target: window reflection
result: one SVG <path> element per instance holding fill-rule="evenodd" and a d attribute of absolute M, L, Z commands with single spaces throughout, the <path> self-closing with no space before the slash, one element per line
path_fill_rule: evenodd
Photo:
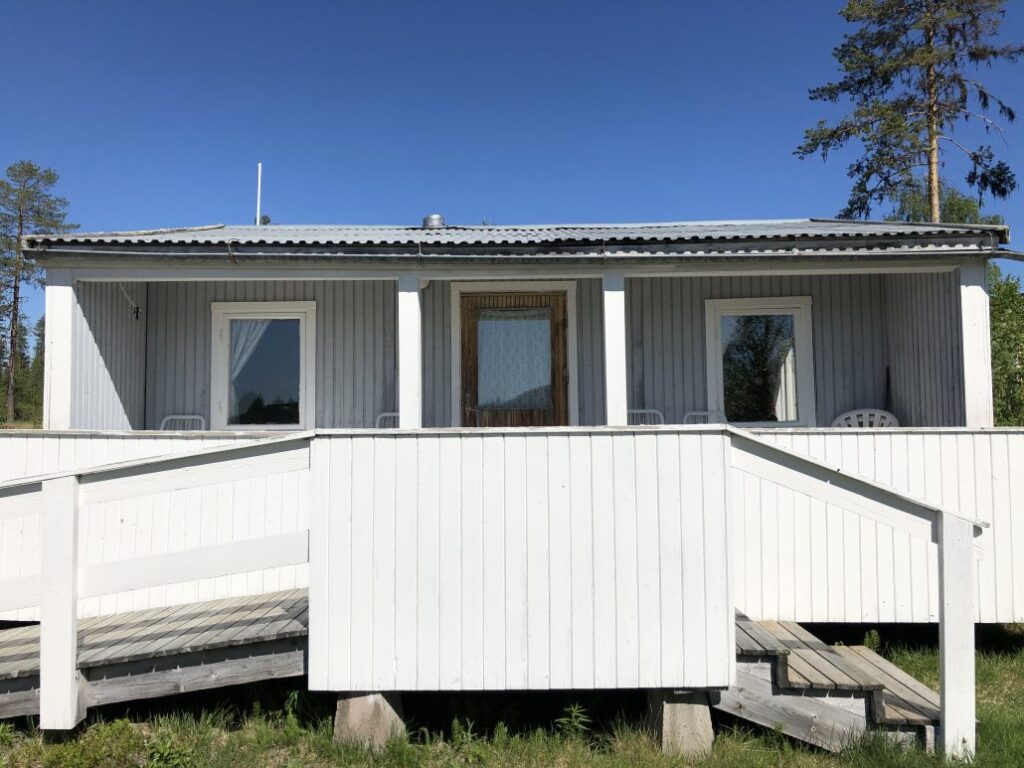
<path fill-rule="evenodd" d="M 728 315 L 721 318 L 724 402 L 726 418 L 731 422 L 757 422 L 794 421 L 798 419 L 797 406 L 794 318 L 791 314 L 769 314 L 765 315 Z"/>
<path fill-rule="evenodd" d="M 299 424 L 300 372 L 300 321 L 296 319 L 231 319 L 230 324 L 230 337 L 228 425 L 275 424 Z"/>

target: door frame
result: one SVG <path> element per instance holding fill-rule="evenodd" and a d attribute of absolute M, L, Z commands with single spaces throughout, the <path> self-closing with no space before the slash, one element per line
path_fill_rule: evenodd
<path fill-rule="evenodd" d="M 567 400 L 569 426 L 578 425 L 578 381 L 576 280 L 549 281 L 533 280 L 518 281 L 463 281 L 450 283 L 451 331 L 451 426 L 461 428 L 462 362 L 461 335 L 461 299 L 463 293 L 565 293 L 567 322 L 566 334 Z"/>

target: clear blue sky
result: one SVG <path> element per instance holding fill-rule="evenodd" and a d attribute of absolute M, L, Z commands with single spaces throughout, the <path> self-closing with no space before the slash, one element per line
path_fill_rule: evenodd
<path fill-rule="evenodd" d="M 264 162 L 264 210 L 278 223 L 417 223 L 426 212 L 441 211 L 451 223 L 533 223 L 833 216 L 845 201 L 847 155 L 800 162 L 791 154 L 806 127 L 836 112 L 807 98 L 807 90 L 835 74 L 831 50 L 844 32 L 839 0 L 740 1 L 725 3 L 518 0 L 514 2 L 197 2 L 4 0 L 0 14 L 0 165 L 26 158 L 57 169 L 73 220 L 85 230 L 133 229 L 214 223 L 248 223 L 254 215 L 255 162 Z M 1024 182 L 1024 69 L 1023 65 L 983 73 L 992 90 L 1017 106 L 1023 117 L 996 144 Z M 1024 191 L 988 209 L 1003 214 L 1016 232 L 1015 246 L 1024 242 Z M 1013 0 L 1003 29 L 1007 39 L 1024 40 L 1024 4 Z M 36 293 L 28 305 L 33 318 L 43 309 Z M 949 170 L 960 179 L 965 169 L 957 162 Z M 972 129 L 969 144 L 983 141 Z"/>

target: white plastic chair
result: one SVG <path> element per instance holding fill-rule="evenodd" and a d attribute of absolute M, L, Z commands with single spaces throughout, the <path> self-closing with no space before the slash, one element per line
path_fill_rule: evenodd
<path fill-rule="evenodd" d="M 844 413 L 835 418 L 831 424 L 832 428 L 873 428 L 900 427 L 899 422 L 895 415 L 887 411 L 879 409 L 856 409 Z"/>
<path fill-rule="evenodd" d="M 683 424 L 721 424 L 726 423 L 726 419 L 725 414 L 719 411 L 690 411 L 685 414 L 683 418 Z"/>
<path fill-rule="evenodd" d="M 164 417 L 161 422 L 159 429 L 162 431 L 206 431 L 206 422 L 204 416 L 196 415 L 176 414 Z"/>
<path fill-rule="evenodd" d="M 398 428 L 399 424 L 399 412 L 383 412 L 376 417 L 375 422 L 375 428 L 379 429 L 394 428 Z"/>
<path fill-rule="evenodd" d="M 663 415 L 659 410 L 653 409 L 631 409 L 627 411 L 627 418 L 629 425 L 633 426 L 648 425 L 661 425 L 665 424 Z"/>

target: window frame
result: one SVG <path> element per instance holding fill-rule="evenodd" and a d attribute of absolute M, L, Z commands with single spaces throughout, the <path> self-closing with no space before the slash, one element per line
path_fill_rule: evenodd
<path fill-rule="evenodd" d="M 315 345 L 316 301 L 271 301 L 267 302 L 211 302 L 211 383 L 210 398 L 211 428 L 215 430 L 238 431 L 294 431 L 314 428 L 315 422 Z M 228 424 L 228 400 L 230 347 L 229 330 L 231 320 L 245 320 L 249 319 L 298 320 L 300 341 L 299 360 L 299 424 Z"/>
<path fill-rule="evenodd" d="M 709 299 L 705 301 L 706 344 L 705 351 L 708 409 L 725 414 L 724 391 L 724 378 L 722 358 L 721 323 L 723 316 L 747 315 L 792 315 L 794 319 L 798 419 L 794 421 L 729 422 L 744 427 L 813 427 L 817 426 L 814 363 L 812 337 L 812 299 L 809 295 L 783 297 L 760 297 L 736 299 Z"/>

